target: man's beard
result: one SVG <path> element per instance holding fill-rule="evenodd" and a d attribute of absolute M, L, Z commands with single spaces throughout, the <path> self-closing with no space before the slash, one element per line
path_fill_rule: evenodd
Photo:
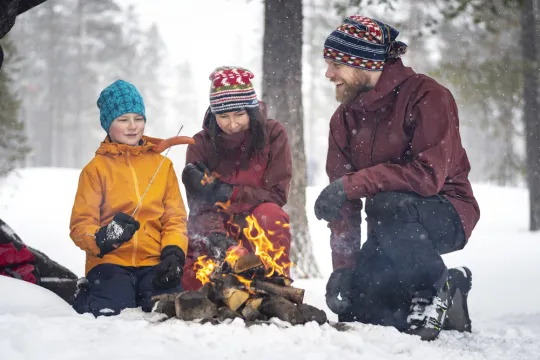
<path fill-rule="evenodd" d="M 370 91 L 374 87 L 369 83 L 369 79 L 365 75 L 358 78 L 354 84 L 349 84 L 345 83 L 341 85 L 342 89 L 338 92 L 338 90 L 336 87 L 336 100 L 341 103 L 344 104 L 348 103 L 354 99 L 357 95 L 361 93 Z"/>

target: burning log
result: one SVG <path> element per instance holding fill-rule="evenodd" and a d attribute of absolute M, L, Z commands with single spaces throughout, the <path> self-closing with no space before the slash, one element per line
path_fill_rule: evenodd
<path fill-rule="evenodd" d="M 293 280 L 287 277 L 283 276 L 272 276 L 274 277 L 267 278 L 264 280 L 280 286 L 291 286 L 291 285 L 293 282 Z"/>
<path fill-rule="evenodd" d="M 196 319 L 210 319 L 216 317 L 218 314 L 217 306 L 201 293 L 197 291 L 185 291 L 177 296 L 175 300 L 175 314 L 177 318 L 187 321 L 192 321 Z"/>
<path fill-rule="evenodd" d="M 242 315 L 246 321 L 264 320 L 268 320 L 269 319 L 265 316 L 258 310 L 263 300 L 263 298 L 256 298 L 252 299 L 249 299 L 242 310 Z"/>
<path fill-rule="evenodd" d="M 169 317 L 175 317 L 176 315 L 175 304 L 175 300 L 178 294 L 163 294 L 156 296 L 152 297 L 153 307 L 153 311 L 167 315 Z"/>
<path fill-rule="evenodd" d="M 216 296 L 215 287 L 214 283 L 210 282 L 204 284 L 198 291 L 203 295 L 207 297 L 210 300 L 215 303 L 216 301 Z"/>
<path fill-rule="evenodd" d="M 302 324 L 305 322 L 302 313 L 298 309 L 298 308 L 295 304 L 281 296 L 271 296 L 264 298 L 259 308 L 260 312 L 265 315 L 269 318 L 276 317 L 281 320 L 286 321 L 294 325 L 298 324 Z"/>
<path fill-rule="evenodd" d="M 241 282 L 239 277 L 232 274 L 222 274 L 217 276 L 213 276 L 212 279 L 214 283 L 214 293 L 218 293 L 226 288 L 233 288 L 244 289 L 244 284 Z"/>
<path fill-rule="evenodd" d="M 263 263 L 257 255 L 253 254 L 248 254 L 238 259 L 235 264 L 233 270 L 234 273 L 248 276 L 248 277 L 260 275 L 264 276 L 265 272 L 265 268 Z"/>
<path fill-rule="evenodd" d="M 232 288 L 223 288 L 222 300 L 231 310 L 236 311 L 249 299 L 250 295 L 248 291 Z"/>
<path fill-rule="evenodd" d="M 246 286 L 240 280 L 241 278 L 231 274 L 223 274 L 225 275 L 216 276 L 212 278 L 214 282 L 213 286 L 209 286 L 203 291 L 211 293 L 214 302 L 221 302 L 228 306 L 232 311 L 236 311 L 249 299 L 250 295 L 248 291 L 246 291 Z"/>
<path fill-rule="evenodd" d="M 251 282 L 251 288 L 255 290 L 261 291 L 271 295 L 276 295 L 280 296 L 297 304 L 302 304 L 304 295 L 304 290 L 290 286 L 280 286 L 267 281 L 260 280 L 256 279 Z"/>
<path fill-rule="evenodd" d="M 293 324 L 303 324 L 310 321 L 315 321 L 322 324 L 327 322 L 326 314 L 321 310 L 303 303 L 305 290 L 291 286 L 293 281 L 288 276 L 288 270 L 291 266 L 291 262 L 283 262 L 284 246 L 276 247 L 268 239 L 254 217 L 247 217 L 247 226 L 243 230 L 244 237 L 249 241 L 254 253 L 249 255 L 239 241 L 238 246 L 229 248 L 222 262 L 204 255 L 199 257 L 194 265 L 197 272 L 197 278 L 204 286 L 198 291 L 187 291 L 177 295 L 163 295 L 157 298 L 154 310 L 187 321 L 201 319 L 201 323 L 217 324 L 228 319 L 241 318 L 245 320 L 247 325 L 264 321 L 274 317 Z"/>
<path fill-rule="evenodd" d="M 301 304 L 297 306 L 298 311 L 299 310 L 303 317 L 305 322 L 315 321 L 320 325 L 327 323 L 327 317 L 325 312 L 313 306 L 306 304 Z"/>
<path fill-rule="evenodd" d="M 219 321 L 223 321 L 229 319 L 242 318 L 242 316 L 228 307 L 227 306 L 223 306 L 218 309 L 218 319 Z"/>

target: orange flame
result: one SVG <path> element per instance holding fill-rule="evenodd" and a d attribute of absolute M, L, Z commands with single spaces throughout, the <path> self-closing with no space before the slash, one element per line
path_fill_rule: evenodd
<path fill-rule="evenodd" d="M 215 271 L 219 266 L 218 262 L 213 259 L 208 257 L 206 254 L 197 258 L 197 260 L 194 264 L 194 269 L 196 269 L 196 277 L 203 285 L 208 282 L 210 282 L 210 278 Z M 236 263 L 236 261 L 242 256 L 246 254 L 242 251 L 246 251 L 242 246 L 241 240 L 238 245 L 227 250 L 225 259 L 223 260 L 226 262 L 233 268 Z"/>
<path fill-rule="evenodd" d="M 243 230 L 244 237 L 248 240 L 255 251 L 255 255 L 259 256 L 266 270 L 266 277 L 270 277 L 277 273 L 280 276 L 287 276 L 287 270 L 294 264 L 291 262 L 284 263 L 279 261 L 285 253 L 285 247 L 281 245 L 278 249 L 268 238 L 267 235 L 274 235 L 275 231 L 269 231 L 265 233 L 254 216 L 250 215 L 245 218 L 247 225 Z M 194 264 L 194 269 L 196 269 L 196 277 L 203 285 L 210 281 L 211 276 L 221 264 L 205 255 L 199 257 Z M 228 248 L 224 261 L 228 263 L 233 268 L 240 257 L 245 255 L 245 249 L 242 245 L 242 241 L 239 241 L 238 246 Z M 251 281 L 240 276 L 235 275 L 239 281 L 245 285 L 246 289 L 250 290 Z M 288 228 L 290 224 L 277 222 L 276 225 L 280 225 L 283 228 Z M 225 209 L 229 203 L 223 203 Z"/>
<path fill-rule="evenodd" d="M 241 256 L 246 255 L 241 251 L 244 249 L 242 245 L 242 241 L 239 241 L 238 245 L 234 247 L 229 248 L 226 253 L 226 256 L 224 260 L 226 262 L 232 267 L 234 267 L 237 261 Z"/>
<path fill-rule="evenodd" d="M 246 287 L 244 288 L 250 292 L 254 293 L 252 289 L 251 290 L 251 285 L 252 281 L 247 279 L 243 277 L 238 275 L 234 275 L 239 281 L 241 283 Z"/>
<path fill-rule="evenodd" d="M 270 277 L 276 273 L 281 276 L 287 276 L 286 271 L 293 264 L 289 263 L 278 264 L 279 259 L 285 254 L 285 247 L 283 246 L 276 248 L 269 240 L 265 232 L 258 223 L 256 219 L 252 214 L 251 216 L 246 217 L 247 225 L 243 230 L 244 236 L 251 244 L 255 250 L 255 254 L 260 257 L 267 271 L 266 276 Z M 269 234 L 273 234 L 275 232 L 269 232 Z"/>
<path fill-rule="evenodd" d="M 204 285 L 205 283 L 210 282 L 210 277 L 213 273 L 218 267 L 218 264 L 213 259 L 209 258 L 205 255 L 204 256 L 200 256 L 194 264 L 194 269 L 196 269 L 196 278 Z"/>

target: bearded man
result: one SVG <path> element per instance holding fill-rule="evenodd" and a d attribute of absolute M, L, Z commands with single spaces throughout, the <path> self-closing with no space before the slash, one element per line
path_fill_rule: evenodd
<path fill-rule="evenodd" d="M 328 36 L 324 45 L 324 55 L 327 65 L 326 77 L 336 85 L 336 99 L 341 103 L 331 118 L 326 168 L 330 183 L 320 194 L 315 204 L 316 217 L 328 221 L 331 232 L 333 271 L 327 285 L 326 301 L 330 309 L 339 315 L 340 321 L 354 321 L 391 326 L 429 341 L 435 339 L 443 328 L 470 332 L 471 324 L 467 307 L 467 296 L 471 286 L 471 271 L 467 268 L 447 269 L 441 255 L 463 249 L 479 219 L 480 212 L 468 178 L 470 167 L 466 152 L 461 143 L 457 105 L 450 91 L 428 76 L 416 73 L 402 63 L 400 56 L 406 52 L 407 45 L 396 40 L 399 32 L 387 23 L 354 14 L 346 18 L 342 24 Z M 366 242 L 361 247 L 360 230 L 362 202 L 365 197 L 368 233 Z"/>

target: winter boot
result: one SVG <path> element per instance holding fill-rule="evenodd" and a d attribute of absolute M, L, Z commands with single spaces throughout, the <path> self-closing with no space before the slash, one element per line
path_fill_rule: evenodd
<path fill-rule="evenodd" d="M 450 290 L 450 300 L 449 308 L 446 315 L 446 320 L 444 324 L 444 330 L 455 330 L 461 332 L 471 332 L 471 321 L 469 316 L 467 298 L 472 286 L 472 272 L 466 267 L 460 267 L 458 268 L 453 268 L 448 270 L 449 277 L 448 281 Z"/>
<path fill-rule="evenodd" d="M 412 300 L 412 304 L 410 308 L 410 313 L 407 319 L 408 329 L 404 332 L 411 335 L 418 335 L 422 340 L 427 341 L 435 340 L 443 328 L 447 312 L 450 294 L 448 281 L 446 281 L 439 292 L 434 296 L 426 296 L 418 293 Z"/>

